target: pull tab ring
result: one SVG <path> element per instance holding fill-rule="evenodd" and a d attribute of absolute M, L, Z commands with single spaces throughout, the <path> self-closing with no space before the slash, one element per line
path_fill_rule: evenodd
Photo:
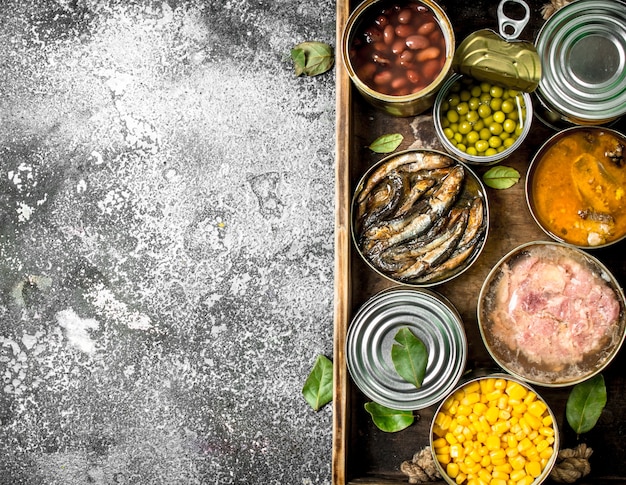
<path fill-rule="evenodd" d="M 507 40 L 514 40 L 520 35 L 530 18 L 530 9 L 527 3 L 522 0 L 501 0 L 498 6 L 497 15 L 500 35 Z M 520 20 L 513 19 L 505 15 L 504 10 L 504 6 L 507 2 L 521 4 L 525 10 L 525 16 Z M 512 33 L 510 31 L 512 27 Z"/>

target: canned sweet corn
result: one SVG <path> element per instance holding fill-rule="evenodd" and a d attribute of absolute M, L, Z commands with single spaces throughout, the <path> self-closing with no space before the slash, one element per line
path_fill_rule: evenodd
<path fill-rule="evenodd" d="M 523 382 L 509 376 L 495 375 L 469 381 L 453 392 L 442 402 L 433 419 L 431 430 L 431 446 L 437 467 L 445 481 L 451 485 L 467 485 L 494 484 L 537 485 L 545 480 L 554 464 L 558 450 L 558 434 L 553 414 L 545 402 Z"/>

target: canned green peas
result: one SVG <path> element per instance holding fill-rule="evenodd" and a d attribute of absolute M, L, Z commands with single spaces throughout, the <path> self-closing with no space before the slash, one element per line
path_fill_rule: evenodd
<path fill-rule="evenodd" d="M 470 78 L 461 78 L 452 84 L 445 99 L 441 103 L 439 113 L 442 131 L 447 140 L 459 150 L 473 156 L 491 156 L 502 152 L 511 147 L 522 133 L 527 114 L 524 98 L 521 92 L 485 82 L 478 81 Z"/>

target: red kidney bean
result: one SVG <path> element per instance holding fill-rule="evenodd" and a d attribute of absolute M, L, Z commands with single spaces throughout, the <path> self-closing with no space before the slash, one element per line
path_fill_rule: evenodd
<path fill-rule="evenodd" d="M 417 31 L 418 34 L 427 36 L 428 35 L 435 31 L 436 27 L 435 23 L 433 22 L 426 22 L 419 27 Z"/>
<path fill-rule="evenodd" d="M 397 16 L 398 20 L 401 24 L 406 24 L 410 23 L 412 16 L 412 12 L 410 9 L 406 8 L 407 9 L 402 9 L 398 14 Z"/>
<path fill-rule="evenodd" d="M 404 65 L 413 61 L 414 57 L 414 56 L 413 52 L 409 50 L 405 50 L 399 55 L 398 60 L 398 61 L 400 65 Z"/>
<path fill-rule="evenodd" d="M 374 52 L 372 55 L 372 59 L 374 63 L 381 65 L 388 65 L 391 61 L 383 55 L 378 52 Z"/>
<path fill-rule="evenodd" d="M 421 65 L 421 71 L 423 79 L 428 79 L 432 81 L 438 74 L 441 70 L 441 65 L 438 59 L 432 59 L 425 62 Z"/>
<path fill-rule="evenodd" d="M 393 78 L 390 84 L 390 87 L 395 91 L 396 91 L 406 86 L 408 81 L 407 78 L 403 77 L 397 77 Z"/>
<path fill-rule="evenodd" d="M 371 27 L 364 31 L 364 37 L 366 42 L 372 44 L 370 43 L 375 43 L 383 40 L 383 35 L 382 31 L 375 27 Z"/>
<path fill-rule="evenodd" d="M 393 76 L 392 72 L 388 70 L 387 70 L 376 73 L 373 78 L 374 83 L 378 86 L 380 86 L 388 84 L 392 80 Z"/>
<path fill-rule="evenodd" d="M 389 21 L 387 17 L 383 15 L 381 15 L 376 18 L 375 22 L 380 28 L 384 28 L 387 24 L 388 26 Z"/>
<path fill-rule="evenodd" d="M 390 45 L 393 43 L 395 36 L 395 30 L 393 26 L 391 25 L 387 25 L 384 29 L 383 34 L 383 38 L 386 45 Z"/>
<path fill-rule="evenodd" d="M 429 39 L 432 44 L 435 45 L 444 46 L 444 40 L 442 32 L 438 30 L 436 30 L 429 35 Z"/>
<path fill-rule="evenodd" d="M 377 66 L 373 63 L 370 62 L 362 65 L 357 69 L 356 73 L 359 78 L 363 80 L 367 79 L 371 79 L 377 71 Z"/>
<path fill-rule="evenodd" d="M 438 59 L 440 55 L 441 51 L 438 47 L 431 46 L 422 50 L 416 54 L 416 60 L 420 62 L 429 60 Z"/>
<path fill-rule="evenodd" d="M 414 33 L 414 29 L 411 25 L 403 24 L 399 24 L 395 29 L 395 33 L 398 37 L 405 38 L 409 36 Z"/>
<path fill-rule="evenodd" d="M 401 55 L 402 52 L 406 50 L 406 45 L 403 39 L 397 39 L 393 44 L 391 48 L 392 53 L 397 55 Z"/>
<path fill-rule="evenodd" d="M 420 81 L 420 77 L 418 72 L 414 70 L 407 70 L 407 78 L 411 83 L 415 84 L 419 82 Z"/>
<path fill-rule="evenodd" d="M 430 42 L 428 38 L 420 35 L 412 35 L 407 37 L 405 42 L 408 48 L 415 50 L 424 49 L 430 45 Z"/>

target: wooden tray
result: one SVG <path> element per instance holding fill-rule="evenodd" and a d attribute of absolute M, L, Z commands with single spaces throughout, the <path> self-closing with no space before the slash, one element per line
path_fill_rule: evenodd
<path fill-rule="evenodd" d="M 380 134 L 399 132 L 406 137 L 398 150 L 424 147 L 441 149 L 435 134 L 431 111 L 417 117 L 395 118 L 370 108 L 353 88 L 340 57 L 341 33 L 350 12 L 358 3 L 347 0 L 337 0 L 337 62 L 336 191 L 334 359 L 333 485 L 407 483 L 407 478 L 400 470 L 400 464 L 427 445 L 430 423 L 436 406 L 419 411 L 419 418 L 409 429 L 396 433 L 383 433 L 373 425 L 363 406 L 368 400 L 353 384 L 347 370 L 344 350 L 346 333 L 353 314 L 371 296 L 391 284 L 376 274 L 363 263 L 352 244 L 350 236 L 350 202 L 355 185 L 366 169 L 382 157 L 365 148 Z M 477 327 L 476 304 L 482 282 L 495 263 L 510 250 L 524 242 L 548 239 L 533 221 L 525 203 L 524 185 L 527 166 L 540 145 L 554 132 L 535 118 L 532 130 L 521 149 L 503 163 L 520 171 L 523 179 L 512 188 L 504 190 L 487 189 L 491 213 L 491 227 L 485 248 L 476 264 L 455 281 L 432 288 L 452 301 L 462 316 L 469 342 L 467 369 L 493 368 L 495 364 L 484 347 Z M 560 428 L 562 448 L 572 448 L 582 441 L 592 448 L 591 474 L 576 483 L 593 485 L 626 483 L 626 380 L 622 370 L 626 364 L 626 350 L 622 351 L 604 373 L 608 395 L 606 408 L 594 429 L 578 438 L 565 422 L 565 403 L 571 389 L 536 388 L 553 408 Z M 470 33 L 481 28 L 497 29 L 496 9 L 498 1 L 454 2 L 450 0 L 438 2 L 449 15 L 458 43 Z M 593 250 L 592 254 L 606 264 L 623 287 L 626 276 L 625 242 L 610 249 Z M 540 11 L 543 1 L 529 1 L 532 19 L 519 38 L 533 42 L 543 22 Z M 622 119 L 612 127 L 624 133 L 626 121 Z M 487 170 L 482 167 L 472 167 L 480 177 Z"/>

